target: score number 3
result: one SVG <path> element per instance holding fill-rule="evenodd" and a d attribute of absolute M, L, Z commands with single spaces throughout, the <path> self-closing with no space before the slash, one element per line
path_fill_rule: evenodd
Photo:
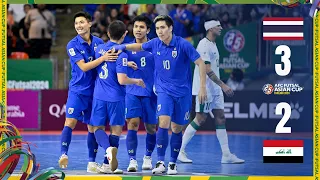
<path fill-rule="evenodd" d="M 285 76 L 289 74 L 291 70 L 291 62 L 289 58 L 291 57 L 291 51 L 289 47 L 285 45 L 281 45 L 276 48 L 275 53 L 277 55 L 282 55 L 281 58 L 281 62 L 283 63 L 283 67 L 282 69 L 282 64 L 275 64 L 275 70 L 278 76 Z M 275 114 L 278 115 L 282 115 L 282 109 L 284 109 L 284 114 L 280 121 L 279 122 L 276 127 L 275 133 L 291 133 L 291 127 L 284 127 L 287 122 L 291 116 L 291 107 L 288 103 L 284 102 L 282 102 L 276 105 Z M 282 54 L 283 51 L 283 56 Z"/>

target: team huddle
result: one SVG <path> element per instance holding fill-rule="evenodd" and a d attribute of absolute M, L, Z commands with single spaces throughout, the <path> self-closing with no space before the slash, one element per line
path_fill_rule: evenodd
<path fill-rule="evenodd" d="M 66 119 L 61 136 L 61 155 L 59 161 L 60 168 L 67 168 L 68 162 L 68 150 L 71 142 L 72 132 L 79 120 L 87 125 L 88 129 L 87 144 L 89 155 L 89 161 L 87 167 L 87 172 L 94 173 L 124 173 L 118 167 L 117 153 L 119 146 L 119 138 L 122 133 L 123 126 L 127 123 L 126 146 L 129 158 L 127 172 L 138 172 L 138 166 L 136 154 L 138 143 L 137 131 L 142 120 L 147 134 L 145 152 L 143 159 L 142 170 L 152 170 L 152 174 L 161 174 L 166 172 L 170 175 L 177 174 L 177 160 L 187 164 L 193 161 L 186 156 L 185 148 L 201 125 L 206 121 L 208 112 L 216 120 L 216 132 L 222 151 L 221 163 L 243 163 L 245 161 L 230 153 L 225 125 L 223 91 L 229 96 L 233 96 L 233 91 L 219 79 L 219 53 L 214 39 L 221 34 L 221 26 L 219 21 L 215 20 L 205 21 L 206 37 L 202 39 L 196 50 L 186 39 L 173 35 L 174 21 L 167 15 L 158 15 L 153 22 L 147 16 L 138 16 L 134 18 L 133 32 L 135 39 L 132 43 L 126 44 L 122 43 L 127 33 L 125 24 L 120 21 L 113 21 L 108 27 L 108 33 L 109 41 L 105 43 L 99 38 L 90 34 L 91 16 L 85 12 L 77 12 L 74 17 L 74 26 L 78 35 L 67 44 L 67 52 L 71 62 L 72 76 L 69 85 L 68 99 L 66 105 Z M 192 95 L 196 96 L 196 117 L 188 126 L 182 135 L 183 127 L 189 123 L 190 112 L 192 104 Z M 105 150 L 105 157 L 102 165 L 96 163 L 96 156 L 99 145 Z M 151 27 L 154 22 L 158 37 L 150 40 L 146 37 Z M 169 142 L 169 127 L 172 132 L 170 140 L 170 158 L 166 171 L 165 155 Z M 153 169 L 151 155 L 157 146 L 157 161 Z M 190 61 L 196 64 L 192 85 Z M 107 122 L 110 127 L 110 136 L 106 133 L 105 129 Z"/>

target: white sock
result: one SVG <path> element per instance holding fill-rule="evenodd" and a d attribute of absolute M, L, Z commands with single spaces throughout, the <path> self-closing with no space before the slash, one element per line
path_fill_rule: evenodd
<path fill-rule="evenodd" d="M 226 156 L 230 155 L 231 153 L 229 149 L 228 141 L 228 137 L 227 134 L 226 129 L 216 129 L 216 132 L 217 138 L 220 144 L 223 155 Z"/>
<path fill-rule="evenodd" d="M 181 151 L 184 151 L 186 146 L 190 141 L 195 134 L 197 130 L 200 127 L 198 126 L 194 123 L 195 119 L 187 126 L 187 127 L 184 133 L 182 140 Z M 196 126 L 197 128 L 196 130 L 193 126 Z"/>

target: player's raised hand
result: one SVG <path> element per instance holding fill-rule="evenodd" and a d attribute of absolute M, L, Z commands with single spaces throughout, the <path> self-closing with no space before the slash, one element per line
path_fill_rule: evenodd
<path fill-rule="evenodd" d="M 105 61 L 114 62 L 117 60 L 118 56 L 118 55 L 115 51 L 111 50 L 108 50 L 103 56 L 103 57 Z"/>
<path fill-rule="evenodd" d="M 199 96 L 198 94 L 200 104 L 204 104 L 207 100 L 207 92 L 205 87 L 201 88 L 200 87 Z"/>
<path fill-rule="evenodd" d="M 136 79 L 136 85 L 140 86 L 144 88 L 146 87 L 144 81 L 141 79 Z"/>
<path fill-rule="evenodd" d="M 234 94 L 233 90 L 228 86 L 225 84 L 224 83 L 221 87 L 222 89 L 228 97 L 232 97 Z"/>
<path fill-rule="evenodd" d="M 130 67 L 135 70 L 139 69 L 138 68 L 137 64 L 133 61 L 129 61 L 128 63 L 128 67 Z"/>

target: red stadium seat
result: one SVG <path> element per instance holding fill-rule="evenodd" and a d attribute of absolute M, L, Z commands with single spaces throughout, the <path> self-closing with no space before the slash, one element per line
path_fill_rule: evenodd
<path fill-rule="evenodd" d="M 12 59 L 25 60 L 29 59 L 29 55 L 27 53 L 23 52 L 12 52 L 10 57 L 8 58 Z"/>

